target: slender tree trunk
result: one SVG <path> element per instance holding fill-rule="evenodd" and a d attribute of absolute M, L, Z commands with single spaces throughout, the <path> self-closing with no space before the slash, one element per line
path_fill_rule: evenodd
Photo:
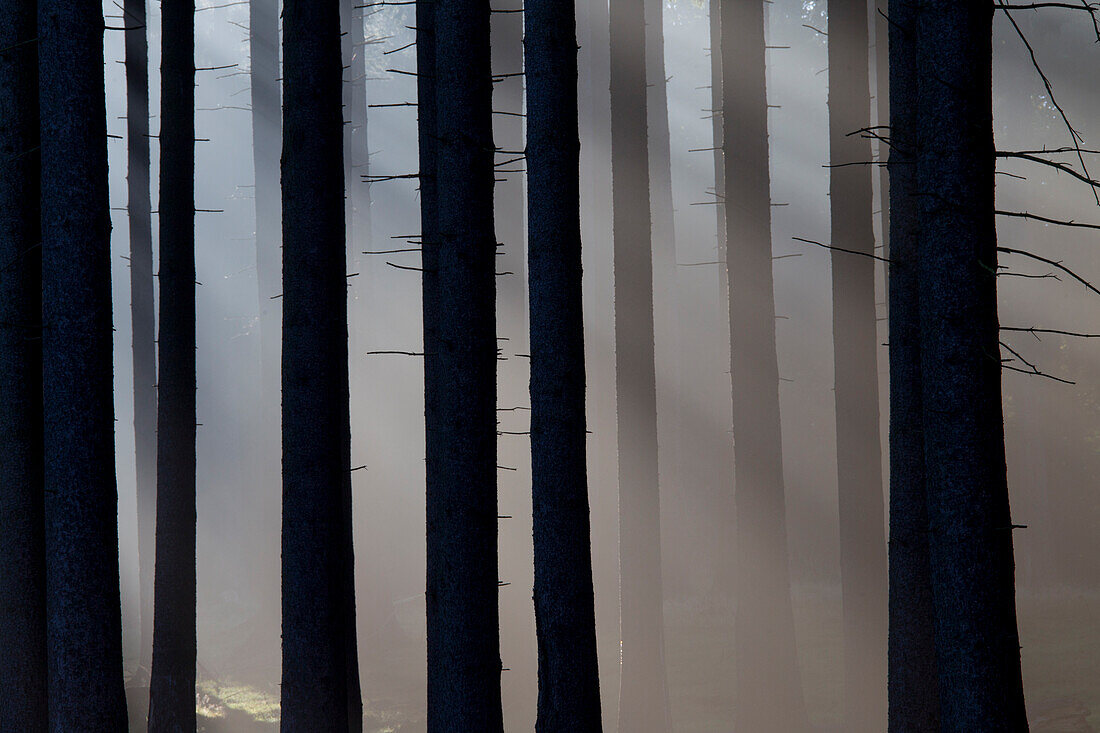
<path fill-rule="evenodd" d="M 942 731 L 1027 731 L 1015 607 L 1012 535 L 1005 468 L 996 289 L 996 246 L 991 88 L 992 6 L 961 3 L 925 4 L 917 20 L 916 65 L 918 72 L 918 152 L 916 190 L 920 204 L 920 257 L 921 365 L 926 479 L 930 528 L 930 549 Z"/>
<path fill-rule="evenodd" d="M 148 675 L 151 664 L 153 624 L 154 546 L 156 494 L 156 433 L 157 405 L 154 292 L 151 223 L 148 50 L 145 0 L 124 0 L 124 23 L 129 29 L 125 35 L 125 67 L 127 83 L 128 214 L 130 245 L 130 274 L 134 416 L 139 584 L 139 675 Z"/>
<path fill-rule="evenodd" d="M 158 279 L 161 298 L 159 333 L 157 451 L 156 548 L 153 643 L 148 728 L 151 733 L 194 729 L 196 722 L 195 695 L 196 669 L 196 513 L 195 503 L 196 439 L 194 169 L 194 0 L 164 0 L 162 6 L 161 126 L 160 133 L 160 257 Z"/>
<path fill-rule="evenodd" d="M 284 7 L 284 106 L 282 182 L 283 214 L 283 304 L 282 391 L 283 419 L 282 644 L 282 731 L 346 731 L 362 727 L 358 688 L 349 671 L 355 668 L 353 598 L 350 516 L 350 448 L 344 182 L 339 5 L 337 0 L 314 2 L 287 0 Z"/>
<path fill-rule="evenodd" d="M 260 346 L 260 394 L 254 438 L 257 446 L 257 482 L 252 494 L 258 536 L 273 537 L 279 528 L 278 492 L 280 485 L 280 335 L 282 311 L 280 193 L 281 115 L 279 79 L 279 0 L 250 0 L 250 79 L 252 115 L 256 255 Z M 273 578 L 275 564 L 269 559 L 276 549 L 273 544 L 259 548 L 245 547 L 247 572 L 257 573 L 259 579 L 253 591 L 263 606 L 274 602 L 278 591 Z M 263 628 L 264 633 L 274 635 L 276 627 Z"/>
<path fill-rule="evenodd" d="M 42 733 L 47 729 L 46 617 L 42 437 L 41 269 L 39 189 L 40 185 L 36 8 L 35 0 L 21 0 L 0 5 L 0 127 L 0 290 L 0 433 L 0 575 L 0 646 L 5 657 L 0 669 L 0 730 Z"/>
<path fill-rule="evenodd" d="M 913 0 L 891 0 L 889 8 L 890 28 L 891 143 L 889 149 L 889 223 L 891 243 L 889 277 L 890 430 L 890 491 L 888 713 L 890 733 L 939 733 L 940 724 L 928 526 L 928 509 L 925 485 L 924 433 L 922 409 L 919 265 L 919 200 L 916 195 L 917 74 L 915 52 L 917 5 Z"/>
<path fill-rule="evenodd" d="M 872 168 L 861 164 L 871 159 L 870 140 L 856 131 L 870 126 L 867 0 L 831 0 L 828 35 L 831 244 L 859 254 L 833 250 L 831 254 L 836 425 L 840 531 L 840 563 L 843 606 L 844 689 L 845 729 L 852 732 L 881 733 L 886 719 L 887 578 L 878 393 L 877 332 L 875 300 Z"/>
<path fill-rule="evenodd" d="M 528 103 L 528 142 L 527 147 L 531 321 L 532 486 L 535 577 L 534 595 L 539 653 L 539 686 L 537 732 L 602 731 L 597 660 L 586 467 L 585 386 L 581 249 L 576 27 L 573 6 L 553 0 L 528 0 L 525 13 L 525 50 Z"/>
<path fill-rule="evenodd" d="M 619 706 L 619 729 L 642 733 L 671 730 L 664 653 L 658 476 L 653 294 L 645 58 L 646 40 L 643 6 L 629 0 L 612 0 L 610 5 L 611 75 L 611 118 L 617 414 L 619 442 L 619 477 L 622 673 Z"/>
<path fill-rule="evenodd" d="M 763 4 L 757 0 L 725 0 L 721 9 L 722 96 L 725 202 L 735 461 L 737 561 L 735 633 L 737 729 L 747 731 L 789 733 L 807 728 L 796 653 L 790 588 L 779 405 L 772 262 Z"/>
<path fill-rule="evenodd" d="M 49 716 L 51 731 L 125 731 L 126 705 L 123 687 L 114 438 L 110 241 L 103 59 L 103 17 L 99 2 L 39 1 L 38 23 L 42 178 L 42 243 L 44 472 Z"/>
<path fill-rule="evenodd" d="M 613 310 L 609 287 L 612 277 L 610 153 L 609 82 L 609 10 L 607 0 L 586 0 L 577 4 L 581 70 L 586 83 L 580 102 L 583 125 L 581 132 L 582 200 L 582 249 L 586 352 L 587 402 L 590 433 L 588 447 L 593 562 L 598 654 L 601 661 L 600 685 L 605 730 L 617 730 L 620 663 L 618 515 L 615 414 L 615 386 L 612 340 Z"/>
<path fill-rule="evenodd" d="M 436 8 L 434 22 L 434 116 L 436 141 L 436 251 L 424 266 L 434 266 L 433 305 L 424 312 L 435 321 L 425 325 L 434 354 L 433 385 L 426 386 L 426 399 L 434 401 L 426 427 L 430 440 L 427 462 L 427 611 L 428 733 L 459 730 L 499 731 L 503 730 L 500 689 L 496 477 L 496 430 L 495 235 L 493 225 L 494 147 L 492 137 L 492 80 L 490 62 L 490 8 L 487 0 L 456 0 Z"/>
<path fill-rule="evenodd" d="M 872 14 L 874 28 L 875 52 L 871 59 L 876 69 L 875 104 L 877 111 L 876 135 L 886 138 L 891 138 L 890 87 L 890 35 L 892 28 L 890 20 L 889 0 L 874 0 Z M 879 216 L 881 232 L 881 257 L 889 260 L 891 235 L 890 224 L 890 177 L 887 165 L 889 146 L 885 140 L 879 139 L 876 144 L 878 150 L 879 204 Z M 889 301 L 890 278 L 888 263 L 882 263 L 886 300 Z"/>

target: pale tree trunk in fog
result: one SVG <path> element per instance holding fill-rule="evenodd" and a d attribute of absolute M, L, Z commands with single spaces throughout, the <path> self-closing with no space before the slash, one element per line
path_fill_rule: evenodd
<path fill-rule="evenodd" d="M 871 145 L 865 134 L 858 131 L 869 126 L 870 110 L 867 40 L 868 16 L 866 0 L 832 0 L 829 10 L 828 58 L 831 244 L 851 252 L 831 251 L 835 401 L 839 511 L 840 568 L 843 605 L 843 638 L 845 731 L 881 733 L 886 719 L 886 663 L 887 577 L 879 416 L 872 186 Z"/>
<path fill-rule="evenodd" d="M 736 720 L 738 730 L 784 733 L 806 730 L 807 724 L 796 654 L 788 556 L 776 350 L 769 190 L 770 186 L 765 69 L 765 23 L 763 3 L 758 0 L 724 0 L 721 10 L 722 96 L 725 200 L 734 443 L 737 558 L 735 610 Z"/>
<path fill-rule="evenodd" d="M 529 403 L 530 358 L 516 354 L 528 354 L 526 286 L 524 255 L 524 118 L 520 117 L 524 103 L 523 12 L 495 12 L 491 20 L 491 60 L 493 72 L 493 138 L 497 150 L 494 201 L 496 235 L 500 245 L 497 258 L 497 344 L 503 360 L 498 362 L 498 406 L 507 410 L 499 412 L 500 430 L 523 431 L 527 413 L 508 409 Z M 531 486 L 529 474 L 529 448 L 522 437 L 502 434 L 498 441 L 498 463 L 518 470 L 501 472 L 498 477 L 500 514 L 512 517 L 499 523 L 500 579 L 510 584 L 500 590 L 501 660 L 506 669 L 501 681 L 506 729 L 531 730 L 535 723 L 537 668 L 534 621 L 529 590 L 532 583 L 531 538 Z M 523 0 L 502 0 L 493 4 L 494 10 L 522 11 Z"/>
<path fill-rule="evenodd" d="M 127 729 L 126 704 L 123 685 L 114 436 L 110 238 L 103 60 L 103 14 L 98 1 L 40 0 L 38 17 L 41 141 L 43 433 L 47 617 L 48 703 L 51 730 L 116 732 Z"/>
<path fill-rule="evenodd" d="M 343 140 L 339 6 L 337 0 L 314 2 L 287 0 L 284 13 L 285 98 L 282 159 L 283 251 L 282 427 L 283 439 L 282 637 L 281 725 L 283 731 L 361 731 L 362 717 L 355 644 L 350 501 L 350 448 Z"/>
<path fill-rule="evenodd" d="M 0 462 L 0 644 L 4 657 L 0 670 L 0 729 L 41 733 L 47 729 L 47 692 L 45 564 L 43 529 L 42 401 L 41 358 L 41 264 L 39 206 L 39 141 L 36 7 L 35 0 L 21 0 L 0 4 L 0 72 L 0 264 L 0 394 Z"/>
<path fill-rule="evenodd" d="M 891 733 L 939 733 L 940 723 L 929 552 L 928 513 L 925 483 L 920 344 L 921 313 L 918 271 L 919 200 L 916 196 L 916 129 L 917 77 L 915 52 L 916 4 L 913 0 L 890 0 L 890 44 L 889 83 L 891 87 L 889 166 L 889 231 L 891 244 L 889 274 L 890 446 L 889 636 L 888 647 L 888 728 Z"/>
<path fill-rule="evenodd" d="M 126 0 L 124 5 L 125 33 L 125 67 L 127 86 L 128 217 L 130 244 L 130 276 L 135 450 L 140 619 L 139 671 L 147 675 L 151 665 L 153 613 L 154 545 L 156 488 L 156 417 L 157 405 L 154 295 L 151 224 L 148 53 L 145 0 Z"/>
<path fill-rule="evenodd" d="M 528 0 L 524 18 L 527 32 L 524 40 L 528 102 L 529 253 L 531 306 L 531 422 L 533 520 L 535 577 L 534 594 L 538 644 L 538 714 L 535 729 L 540 733 L 602 730 L 597 659 L 586 468 L 585 383 L 581 256 L 576 24 L 572 5 L 554 0 Z"/>
<path fill-rule="evenodd" d="M 877 110 L 877 122 L 875 134 L 890 139 L 890 62 L 889 58 L 890 48 L 889 37 L 891 29 L 888 6 L 890 0 L 875 0 L 871 11 L 875 42 L 873 55 L 870 59 L 876 70 L 875 97 L 875 106 Z M 881 256 L 887 260 L 890 255 L 890 177 L 887 167 L 889 147 L 885 140 L 878 140 L 877 145 L 878 150 L 879 204 L 879 217 L 881 229 Z M 888 303 L 890 278 L 888 264 L 882 263 L 886 299 Z"/>
<path fill-rule="evenodd" d="M 991 93 L 992 8 L 983 4 L 922 4 L 917 21 L 915 66 L 918 70 L 917 181 L 920 221 L 919 277 L 925 461 L 936 646 L 943 731 L 1027 731 L 1015 607 L 1012 532 L 1006 481 L 996 289 L 996 237 L 994 207 L 994 152 Z"/>
<path fill-rule="evenodd" d="M 654 324 L 648 144 L 647 139 L 646 39 L 643 6 L 631 0 L 612 0 L 610 7 L 611 77 L 611 115 L 617 416 L 619 444 L 619 492 L 622 671 L 619 705 L 619 730 L 645 733 L 671 730 L 665 669 L 661 580 L 660 515 L 658 483 Z"/>
<path fill-rule="evenodd" d="M 435 232 L 422 232 L 424 250 L 436 249 L 423 265 L 435 271 L 424 281 L 426 350 L 434 352 L 432 369 L 426 373 L 426 428 L 429 439 L 426 465 L 427 555 L 426 613 L 427 619 L 427 728 L 430 733 L 461 730 L 502 731 L 499 639 L 497 527 L 495 268 L 496 238 L 493 226 L 492 74 L 490 64 L 490 7 L 487 0 L 456 0 L 434 8 L 432 23 L 434 66 L 417 66 L 420 81 L 430 72 L 434 89 L 433 130 L 421 126 L 421 136 L 435 136 Z"/>
<path fill-rule="evenodd" d="M 158 375 L 156 535 L 153 642 L 148 727 L 150 733 L 195 729 L 196 723 L 196 372 L 194 134 L 194 0 L 163 0 L 162 5 L 162 35 L 160 157 L 160 254 L 158 278 L 161 299 L 158 341 Z"/>
<path fill-rule="evenodd" d="M 252 114 L 255 226 L 260 352 L 259 404 L 254 428 L 256 451 L 256 485 L 249 491 L 257 536 L 272 537 L 279 531 L 278 496 L 280 484 L 280 417 L 279 396 L 280 372 L 281 274 L 280 191 L 281 117 L 279 77 L 279 0 L 249 0 L 250 83 Z M 241 569 L 259 576 L 253 589 L 256 601 L 264 605 L 274 603 L 278 590 L 273 559 L 274 544 L 263 543 L 257 547 L 242 547 L 247 557 Z M 269 624 L 264 629 L 264 639 L 277 629 Z"/>
<path fill-rule="evenodd" d="M 582 93 L 579 98 L 581 124 L 582 248 L 586 356 L 589 478 L 591 512 L 593 575 L 594 581 L 598 655 L 601 662 L 600 686 L 604 724 L 606 730 L 617 729 L 620 660 L 619 621 L 618 512 L 615 416 L 615 382 L 611 335 L 613 328 L 613 312 L 609 286 L 612 278 L 609 86 L 609 9 L 606 0 L 585 0 L 577 4 L 577 26 Z"/>

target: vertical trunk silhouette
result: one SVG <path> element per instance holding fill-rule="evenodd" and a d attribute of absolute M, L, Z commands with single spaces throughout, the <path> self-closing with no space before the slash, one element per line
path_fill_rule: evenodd
<path fill-rule="evenodd" d="M 491 60 L 493 72 L 493 138 L 497 149 L 494 200 L 495 229 L 500 245 L 496 262 L 500 275 L 497 280 L 497 344 L 503 358 L 498 364 L 498 406 L 505 408 L 529 404 L 530 359 L 516 354 L 529 354 L 524 246 L 524 117 L 524 61 L 523 52 L 524 18 L 522 0 L 502 0 L 494 4 L 494 12 L 491 19 Z M 508 671 L 501 677 L 505 724 L 508 729 L 532 730 L 536 720 L 537 660 L 534 619 L 531 612 L 532 563 L 531 488 L 529 472 L 530 449 L 522 437 L 502 434 L 498 442 L 499 463 L 518 470 L 502 472 L 498 477 L 500 513 L 512 517 L 499 523 L 500 580 L 510 584 L 500 592 L 501 662 Z M 500 412 L 502 430 L 522 431 L 525 413 Z"/>
<path fill-rule="evenodd" d="M 725 204 L 735 459 L 737 562 L 735 627 L 736 687 L 736 728 L 746 731 L 788 733 L 807 727 L 796 653 L 788 558 L 777 369 L 769 191 L 770 187 L 765 69 L 765 22 L 762 2 L 750 0 L 724 0 L 721 10 L 722 98 Z"/>
<path fill-rule="evenodd" d="M 342 73 L 338 0 L 311 1 L 287 0 L 283 11 L 284 92 L 282 180 L 283 246 L 282 432 L 283 438 L 282 646 L 281 726 L 283 731 L 344 731 L 361 729 L 361 708 L 356 670 L 350 512 L 350 442 L 342 102 Z"/>
<path fill-rule="evenodd" d="M 917 76 L 915 46 L 917 7 L 913 0 L 890 0 L 890 44 L 889 83 L 891 87 L 889 166 L 889 225 L 891 246 L 889 271 L 890 445 L 889 635 L 888 648 L 888 728 L 891 733 L 939 733 L 940 723 L 928 527 L 921 383 L 921 305 L 919 287 L 919 199 L 916 194 Z"/>
<path fill-rule="evenodd" d="M 417 72 L 433 74 L 434 95 L 436 223 L 434 254 L 425 260 L 425 267 L 434 267 L 431 308 L 425 308 L 425 331 L 435 331 L 427 340 L 435 360 L 425 395 L 434 403 L 426 413 L 429 448 L 427 459 L 427 603 L 428 732 L 435 733 L 457 730 L 502 731 L 499 642 L 496 477 L 496 429 L 495 236 L 493 224 L 494 149 L 492 135 L 492 80 L 490 62 L 490 8 L 487 0 L 457 0 L 434 9 L 434 66 Z"/>
<path fill-rule="evenodd" d="M 48 700 L 50 729 L 115 732 L 126 729 L 126 704 L 123 690 L 112 369 L 112 320 L 109 213 L 103 59 L 103 16 L 99 2 L 39 1 L 38 26 L 41 132 L 43 429 L 47 614 Z"/>
<path fill-rule="evenodd" d="M 647 138 L 646 39 L 643 6 L 629 0 L 612 0 L 610 7 L 611 79 L 611 149 L 612 153 L 615 327 L 619 477 L 622 671 L 619 706 L 619 729 L 642 733 L 671 730 L 664 655 L 658 476 L 653 294 L 648 143 Z"/>
<path fill-rule="evenodd" d="M 153 612 L 154 548 L 156 487 L 156 430 L 157 406 L 154 292 L 151 221 L 148 52 L 145 0 L 124 0 L 124 23 L 129 30 L 125 33 L 125 69 L 127 84 L 127 177 L 130 250 L 130 275 L 135 454 L 139 583 L 139 674 L 148 675 L 151 664 Z"/>
<path fill-rule="evenodd" d="M 890 33 L 892 29 L 889 8 L 889 0 L 874 0 L 871 18 L 874 25 L 874 53 L 870 60 L 876 70 L 875 101 L 877 120 L 875 134 L 887 138 L 891 138 L 890 85 Z M 887 165 L 890 145 L 880 138 L 877 142 L 878 153 L 879 201 L 879 216 L 881 231 L 881 257 L 888 259 L 890 254 L 890 177 Z M 889 298 L 890 279 L 888 263 L 882 263 L 884 278 L 884 287 L 887 302 Z"/>
<path fill-rule="evenodd" d="M 581 123 L 582 242 L 583 279 L 586 353 L 588 439 L 589 491 L 591 506 L 592 548 L 598 655 L 601 661 L 600 687 L 605 730 L 617 729 L 620 657 L 617 476 L 615 461 L 615 391 L 611 337 L 613 318 L 612 300 L 609 294 L 612 258 L 610 215 L 611 210 L 609 104 L 609 9 L 606 0 L 586 0 L 577 4 L 581 75 L 585 90 L 579 101 Z"/>
<path fill-rule="evenodd" d="M 847 732 L 881 733 L 886 719 L 887 578 L 878 393 L 877 344 L 872 176 L 870 141 L 858 131 L 870 125 L 870 96 L 868 66 L 868 16 L 866 0 L 832 0 L 829 15 L 828 56 L 831 244 L 851 252 L 831 251 L 835 401 L 840 533 L 840 564 L 843 607 L 844 712 Z"/>
<path fill-rule="evenodd" d="M 259 401 L 255 428 L 256 460 L 256 483 L 250 495 L 255 504 L 254 521 L 259 536 L 273 537 L 279 528 L 278 497 L 280 482 L 280 337 L 282 300 L 281 269 L 281 227 L 280 190 L 281 116 L 279 78 L 279 0 L 249 0 L 250 85 L 252 114 L 255 228 L 260 354 Z M 272 542 L 259 547 L 242 547 L 247 556 L 243 566 L 259 577 L 252 591 L 262 606 L 274 603 L 278 589 L 273 576 L 276 566 L 271 560 L 276 548 Z M 264 637 L 274 641 L 275 627 L 263 628 Z"/>
<path fill-rule="evenodd" d="M 156 533 L 153 642 L 148 727 L 151 733 L 193 729 L 196 724 L 195 688 L 196 676 L 196 419 L 194 175 L 194 10 L 194 0 L 164 0 L 162 7 L 161 122 L 160 133 L 160 254 L 158 278 L 161 300 L 158 339 L 158 375 Z"/>
<path fill-rule="evenodd" d="M 538 712 L 536 730 L 540 733 L 602 730 L 596 643 L 586 463 L 585 384 L 581 249 L 576 25 L 573 6 L 553 0 L 527 0 L 524 18 L 528 121 L 527 167 L 528 173 L 530 315 L 531 321 L 531 445 L 535 581 L 534 592 L 538 645 Z"/>
<path fill-rule="evenodd" d="M 4 650 L 4 662 L 0 667 L 0 729 L 41 733 L 47 730 L 47 699 L 46 619 L 42 437 L 41 270 L 39 190 L 39 142 L 36 1 L 21 0 L 0 5 L 0 128 L 0 264 L 0 364 L 0 500 L 0 649 Z"/>
<path fill-rule="evenodd" d="M 918 70 L 917 182 L 920 206 L 920 255 L 921 363 L 925 461 L 942 730 L 1027 731 L 1015 610 L 1012 532 L 1006 481 L 996 289 L 996 244 L 991 86 L 992 10 L 989 6 L 950 3 L 922 5 L 917 24 L 915 66 Z"/>

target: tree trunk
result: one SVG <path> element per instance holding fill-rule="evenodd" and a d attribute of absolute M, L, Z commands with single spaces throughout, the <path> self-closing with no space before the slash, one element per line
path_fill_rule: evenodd
<path fill-rule="evenodd" d="M 917 74 L 915 53 L 916 5 L 909 0 L 890 1 L 890 82 L 891 90 L 889 166 L 889 222 L 891 246 L 889 275 L 890 447 L 889 641 L 888 646 L 888 716 L 890 733 L 939 733 L 940 721 L 929 552 L 928 515 L 925 479 L 920 347 L 919 236 L 919 201 L 916 197 Z"/>
<path fill-rule="evenodd" d="M 769 191 L 770 187 L 765 70 L 765 18 L 760 0 L 725 0 L 721 9 L 722 98 L 725 202 L 735 461 L 737 564 L 735 633 L 737 729 L 747 731 L 789 733 L 807 728 L 796 652 L 790 588 L 778 388 Z"/>
<path fill-rule="evenodd" d="M 863 164 L 871 159 L 871 142 L 858 131 L 870 125 L 868 57 L 868 16 L 866 0 L 831 0 L 828 38 L 831 244 L 852 252 L 831 252 L 835 398 L 840 533 L 840 564 L 843 607 L 844 711 L 847 732 L 880 733 L 886 720 L 887 575 L 879 417 L 873 216 L 872 168 Z"/>
<path fill-rule="evenodd" d="M 496 238 L 493 226 L 494 147 L 492 137 L 492 80 L 490 62 L 490 8 L 487 0 L 458 0 L 436 8 L 434 22 L 434 115 L 436 143 L 437 251 L 423 264 L 434 267 L 433 306 L 424 313 L 435 321 L 425 325 L 434 354 L 433 384 L 426 386 L 426 400 L 433 400 L 426 427 L 430 440 L 427 461 L 427 612 L 428 732 L 435 733 L 458 730 L 502 731 L 499 638 L 496 477 L 496 395 L 495 268 Z"/>
<path fill-rule="evenodd" d="M 283 453 L 282 606 L 282 731 L 347 731 L 362 724 L 349 718 L 358 711 L 358 687 L 349 671 L 357 669 L 353 635 L 352 558 L 350 546 L 350 448 L 344 182 L 339 3 L 287 0 L 284 9 L 284 106 L 282 182 L 283 208 L 283 337 L 282 357 Z"/>
<path fill-rule="evenodd" d="M 193 729 L 196 724 L 195 694 L 196 670 L 196 438 L 194 168 L 194 0 L 163 0 L 162 7 L 161 119 L 160 140 L 160 255 L 158 279 L 161 299 L 159 331 L 156 526 L 153 644 L 148 725 L 150 733 Z"/>
<path fill-rule="evenodd" d="M 57 731 L 101 731 L 113 733 L 127 729 L 126 704 L 123 687 L 114 438 L 110 240 L 103 60 L 103 17 L 99 2 L 40 1 L 38 17 L 42 182 L 43 403 L 47 632 L 49 663 L 48 696 L 50 728 Z"/>
<path fill-rule="evenodd" d="M 991 87 L 992 7 L 962 3 L 922 4 L 917 29 L 916 67 L 918 71 L 917 178 L 921 220 L 920 245 L 921 372 L 923 384 L 924 445 L 942 730 L 948 731 L 981 730 L 1027 731 L 1015 607 L 1012 535 L 1005 470 L 996 288 L 996 246 Z"/>
<path fill-rule="evenodd" d="M 629 0 L 612 0 L 610 5 L 611 77 L 611 116 L 617 414 L 619 445 L 619 477 L 622 673 L 619 706 L 619 729 L 642 733 L 671 730 L 664 655 L 657 450 L 657 427 L 654 349 L 654 322 L 645 61 L 646 38 L 643 6 Z"/>
<path fill-rule="evenodd" d="M 541 733 L 602 730 L 595 626 L 586 466 L 585 385 L 581 250 L 576 27 L 573 6 L 552 0 L 528 0 L 525 11 L 525 50 L 528 109 L 527 173 L 528 180 L 531 347 L 531 424 L 533 520 L 535 575 L 534 597 L 539 654 L 538 715 L 536 730 Z"/>
<path fill-rule="evenodd" d="M 42 733 L 47 730 L 46 573 L 43 528 L 42 400 L 41 305 L 41 271 L 39 187 L 39 142 L 36 1 L 22 0 L 0 5 L 0 79 L 0 264 L 0 363 L 0 495 L 0 645 L 5 657 L 0 669 L 0 729 Z"/>
<path fill-rule="evenodd" d="M 139 675 L 148 675 L 151 665 L 153 622 L 154 546 L 156 500 L 156 441 L 157 395 L 154 292 L 151 221 L 148 52 L 145 0 L 124 0 L 124 23 L 130 30 L 125 33 L 125 67 L 127 86 L 128 215 L 130 244 L 130 274 L 135 453 L 139 582 Z"/>

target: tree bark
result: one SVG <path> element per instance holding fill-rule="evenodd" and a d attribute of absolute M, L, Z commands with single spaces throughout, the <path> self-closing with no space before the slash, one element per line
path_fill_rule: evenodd
<path fill-rule="evenodd" d="M 653 284 L 650 215 L 649 161 L 647 133 L 646 44 L 643 6 L 629 0 L 611 0 L 610 9 L 611 75 L 611 125 L 617 410 L 619 444 L 620 606 L 622 657 L 619 709 L 619 729 L 643 733 L 671 730 L 664 654 L 657 449 L 656 386 L 655 382 Z"/>
<path fill-rule="evenodd" d="M 886 721 L 887 572 L 879 417 L 872 176 L 870 141 L 858 131 L 871 125 L 868 62 L 868 16 L 866 0 L 832 0 L 829 13 L 829 103 L 831 244 L 857 253 L 831 251 L 835 399 L 840 532 L 840 564 L 843 607 L 844 711 L 846 731 L 880 733 Z"/>
<path fill-rule="evenodd" d="M 552 0 L 528 0 L 525 10 L 525 50 L 528 109 L 527 145 L 531 346 L 531 428 L 533 519 L 535 575 L 534 595 L 538 645 L 538 714 L 535 729 L 540 733 L 602 730 L 596 643 L 586 463 L 585 384 L 581 249 L 576 25 L 573 6 Z"/>
<path fill-rule="evenodd" d="M 737 564 L 735 632 L 737 729 L 759 732 L 789 733 L 807 728 L 795 643 L 788 554 L 776 353 L 770 210 L 770 187 L 765 70 L 765 22 L 763 4 L 757 0 L 724 0 L 721 10 L 722 98 L 725 202 L 735 461 Z"/>
<path fill-rule="evenodd" d="M 145 0 L 124 0 L 125 35 L 125 68 L 127 84 L 127 175 L 130 252 L 130 276 L 135 455 L 139 581 L 139 674 L 148 675 L 151 665 L 153 625 L 154 546 L 156 499 L 156 441 L 157 395 L 154 292 L 151 221 L 148 52 Z"/>
<path fill-rule="evenodd" d="M 163 0 L 162 9 L 161 121 L 160 138 L 160 255 L 158 279 L 161 299 L 158 341 L 158 375 L 156 534 L 153 643 L 148 728 L 151 733 L 193 729 L 196 724 L 195 693 L 196 671 L 196 430 L 194 172 L 194 11 L 194 0 Z"/>
<path fill-rule="evenodd" d="M 0 5 L 0 125 L 0 264 L 0 395 L 0 529 L 0 649 L 4 649 L 4 662 L 0 667 L 0 729 L 41 733 L 47 729 L 46 574 L 43 522 L 41 296 L 39 135 L 36 6 L 35 0 L 21 0 Z"/>
<path fill-rule="evenodd" d="M 282 188 L 283 204 L 283 296 L 282 399 L 283 410 L 282 651 L 282 731 L 343 732 L 361 727 L 354 630 L 350 502 L 350 446 L 343 142 L 342 77 L 338 0 L 315 2 L 286 0 L 283 16 L 284 88 Z"/>
<path fill-rule="evenodd" d="M 103 59 L 103 16 L 99 2 L 40 1 L 38 17 L 41 142 L 44 474 L 49 718 L 51 730 L 119 733 L 127 726 L 122 670 L 116 486 L 115 482 L 110 241 Z"/>
<path fill-rule="evenodd" d="M 891 90 L 889 166 L 889 224 L 891 245 L 889 275 L 890 440 L 889 640 L 888 645 L 888 728 L 891 733 L 939 733 L 940 721 L 929 544 L 922 405 L 919 264 L 919 237 L 920 221 L 916 174 L 917 73 L 915 53 L 917 6 L 913 0 L 892 0 L 890 4 L 890 82 Z"/>
<path fill-rule="evenodd" d="M 920 249 L 921 369 L 930 549 L 942 730 L 1027 731 L 1015 610 L 1012 532 L 1006 481 L 996 289 L 996 245 L 991 87 L 992 7 L 962 3 L 923 3 L 918 20 L 916 62 L 918 71 L 917 170 L 916 190 L 920 204 Z"/>
<path fill-rule="evenodd" d="M 424 264 L 435 266 L 430 325 L 434 352 L 433 385 L 426 386 L 426 398 L 433 401 L 426 426 L 430 439 L 427 460 L 427 644 L 429 733 L 458 730 L 503 731 L 500 685 L 497 536 L 495 264 L 496 240 L 493 224 L 494 146 L 492 136 L 492 81 L 490 61 L 490 8 L 487 0 L 458 0 L 436 7 L 434 15 L 434 100 L 437 251 Z"/>

